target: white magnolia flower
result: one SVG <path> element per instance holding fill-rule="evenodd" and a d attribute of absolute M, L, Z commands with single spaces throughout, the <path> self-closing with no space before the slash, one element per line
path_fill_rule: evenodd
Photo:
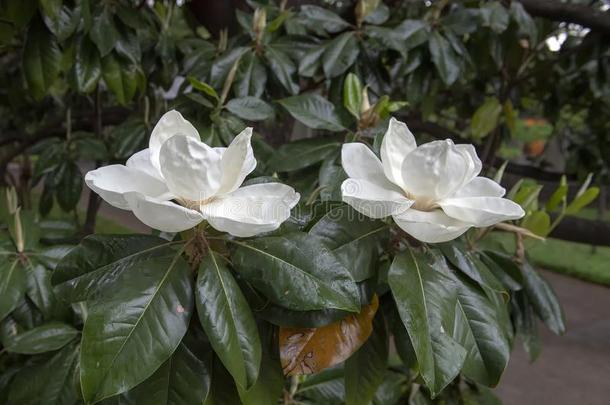
<path fill-rule="evenodd" d="M 418 240 L 431 243 L 448 241 L 458 237 L 471 227 L 486 227 L 502 221 L 521 218 L 525 213 L 519 205 L 507 199 L 501 198 L 505 193 L 505 189 L 490 179 L 478 176 L 482 166 L 473 145 L 455 145 L 451 140 L 435 141 L 417 147 L 415 139 L 405 124 L 392 118 L 381 146 L 381 161 L 364 143 L 349 143 L 342 146 L 342 165 L 349 177 L 342 185 L 343 200 L 363 214 L 373 218 L 392 216 L 399 227 Z"/>
<path fill-rule="evenodd" d="M 200 137 L 196 129 L 176 111 L 169 111 L 161 118 L 153 130 L 149 142 L 149 147 L 131 156 L 124 165 L 110 165 L 88 172 L 85 178 L 86 184 L 107 202 L 115 207 L 133 211 L 137 218 L 150 227 L 164 231 L 177 232 L 191 228 L 205 220 L 216 229 L 242 238 L 277 229 L 290 215 L 290 211 L 296 204 L 300 197 L 292 187 L 278 183 L 264 183 L 240 187 L 246 176 L 254 170 L 257 163 L 250 143 L 252 132 L 250 127 L 238 134 L 227 148 L 213 148 L 200 141 Z"/>

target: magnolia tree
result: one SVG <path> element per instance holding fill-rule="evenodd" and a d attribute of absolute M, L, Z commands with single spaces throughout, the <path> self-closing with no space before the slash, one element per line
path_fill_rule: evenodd
<path fill-rule="evenodd" d="M 1 3 L 1 43 L 7 51 L 0 72 L 7 96 L 0 97 L 3 181 L 9 185 L 0 192 L 0 402 L 10 404 L 321 404 L 486 403 L 497 401 L 491 389 L 499 383 L 515 342 L 520 340 L 533 361 L 540 351 L 539 319 L 556 334 L 565 332 L 563 313 L 550 286 L 528 261 L 527 246 L 548 235 L 565 215 L 576 213 L 598 195 L 590 176 L 571 200 L 564 180 L 546 203 L 539 201 L 540 185 L 519 181 L 506 193 L 501 184 L 506 165 L 495 164 L 494 156 L 514 140 L 520 112 L 537 115 L 555 104 L 538 95 L 555 79 L 556 98 L 588 111 L 604 111 L 604 87 L 583 89 L 576 77 L 600 76 L 605 53 L 595 54 L 596 67 L 580 58 L 586 32 L 571 36 L 575 46 L 556 75 L 538 71 L 554 56 L 543 45 L 561 26 L 533 20 L 520 2 L 442 2 L 409 6 L 364 0 L 333 8 L 249 1 L 253 12 L 236 11 L 240 34 L 218 31 L 216 39 L 184 8 L 170 1 L 133 5 L 129 2 L 41 1 L 22 8 L 20 2 Z M 94 233 L 100 197 L 111 206 L 130 211 L 153 231 L 145 234 Z M 84 218 L 78 205 L 84 182 L 90 190 Z M 602 129 L 606 124 L 593 117 L 577 129 Z M 58 220 L 52 215 L 59 210 L 69 213 Z M 604 166 L 589 158 L 592 169 Z M 578 95 L 560 89 L 578 88 Z"/>

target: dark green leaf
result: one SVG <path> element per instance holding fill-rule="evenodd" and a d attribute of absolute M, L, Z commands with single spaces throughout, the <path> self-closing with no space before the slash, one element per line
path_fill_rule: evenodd
<path fill-rule="evenodd" d="M 378 242 L 388 237 L 388 226 L 381 221 L 371 219 L 360 214 L 348 205 L 342 205 L 332 208 L 311 227 L 309 233 L 318 237 L 327 247 L 333 251 L 339 260 L 350 272 L 357 282 L 373 277 L 377 268 L 378 250 Z"/>
<path fill-rule="evenodd" d="M 307 26 L 316 31 L 320 27 L 327 32 L 332 33 L 339 32 L 351 25 L 348 23 L 335 13 L 331 11 L 321 7 L 313 5 L 305 5 L 301 7 L 300 15 Z"/>
<path fill-rule="evenodd" d="M 52 317 L 54 308 L 57 303 L 50 281 L 50 272 L 42 265 L 38 263 L 34 263 L 30 266 L 26 267 L 28 275 L 27 276 L 27 287 L 26 292 L 29 298 L 33 301 L 36 306 L 44 315 L 45 319 L 49 319 Z"/>
<path fill-rule="evenodd" d="M 23 70 L 29 90 L 36 99 L 41 99 L 47 92 L 57 77 L 60 71 L 61 53 L 60 49 L 55 39 L 52 34 L 48 32 L 39 19 L 35 19 L 32 23 L 29 29 L 23 51 Z"/>
<path fill-rule="evenodd" d="M 509 20 L 510 16 L 508 10 L 498 1 L 493 1 L 485 4 L 481 9 L 481 16 L 483 21 L 483 25 L 488 26 L 496 33 L 501 33 L 507 29 L 509 24 Z"/>
<path fill-rule="evenodd" d="M 433 61 L 442 80 L 448 86 L 454 83 L 460 75 L 460 67 L 458 58 L 450 44 L 439 32 L 434 31 L 429 38 L 429 48 Z"/>
<path fill-rule="evenodd" d="M 56 198 L 61 208 L 65 211 L 70 211 L 74 209 L 80 198 L 83 184 L 82 175 L 78 166 L 73 162 L 68 161 L 63 163 L 60 167 L 56 175 L 59 176 L 59 181 L 56 186 Z"/>
<path fill-rule="evenodd" d="M 322 55 L 326 49 L 326 43 L 321 45 L 313 47 L 308 51 L 305 54 L 300 61 L 298 71 L 299 75 L 306 77 L 313 77 L 316 73 L 321 65 Z"/>
<path fill-rule="evenodd" d="M 310 93 L 307 93 L 287 98 L 278 101 L 292 116 L 310 128 L 327 130 L 332 131 L 341 131 L 345 129 L 342 124 L 333 104 L 326 99 L 319 95 Z"/>
<path fill-rule="evenodd" d="M 21 369 L 12 382 L 9 395 L 9 404 L 36 404 L 45 403 L 61 405 L 76 405 L 79 401 L 79 396 L 75 382 L 75 375 L 78 363 L 79 350 L 77 345 L 67 345 L 47 361 L 40 361 L 36 363 L 32 363 Z"/>
<path fill-rule="evenodd" d="M 353 65 L 359 54 L 358 42 L 354 32 L 347 32 L 340 35 L 334 39 L 325 46 L 325 50 L 322 56 L 322 65 L 326 78 L 332 78 L 342 74 Z"/>
<path fill-rule="evenodd" d="M 102 57 L 107 56 L 113 49 L 120 38 L 120 35 L 115 25 L 113 15 L 105 6 L 100 13 L 94 16 L 89 34 L 91 39 L 97 47 Z"/>
<path fill-rule="evenodd" d="M 269 169 L 280 172 L 287 171 L 292 171 L 311 166 L 319 162 L 338 150 L 340 143 L 336 139 L 320 138 L 312 138 L 288 143 L 281 146 L 272 157 L 268 163 Z"/>
<path fill-rule="evenodd" d="M 521 269 L 524 285 L 524 290 L 536 313 L 550 329 L 552 331 L 557 334 L 561 334 L 565 333 L 565 325 L 564 314 L 553 290 L 546 280 L 526 261 L 521 265 Z"/>
<path fill-rule="evenodd" d="M 522 290 L 522 277 L 518 266 L 508 257 L 494 253 L 494 252 L 487 251 L 479 254 L 480 258 L 490 271 L 495 275 L 497 279 L 501 280 L 505 287 L 514 291 Z"/>
<path fill-rule="evenodd" d="M 243 405 L 276 404 L 281 396 L 284 386 L 285 380 L 284 376 L 278 355 L 277 339 L 274 328 L 269 327 L 261 328 L 261 334 L 263 337 L 263 348 L 261 366 L 259 376 L 255 384 L 247 391 L 237 385 L 237 387 L 240 399 Z"/>
<path fill-rule="evenodd" d="M 0 265 L 0 320 L 4 318 L 15 309 L 19 302 L 23 297 L 27 287 L 26 270 L 17 258 L 10 259 L 5 255 L 2 256 L 2 262 Z"/>
<path fill-rule="evenodd" d="M 261 97 L 266 87 L 267 77 L 267 73 L 264 66 L 257 55 L 253 52 L 249 52 L 244 55 L 241 60 L 238 69 L 235 82 L 233 89 L 237 97 L 247 97 L 245 96 Z"/>
<path fill-rule="evenodd" d="M 237 47 L 225 53 L 212 64 L 210 76 L 210 85 L 218 89 L 222 87 L 231 69 L 237 60 L 241 58 L 249 49 L 248 47 Z"/>
<path fill-rule="evenodd" d="M 138 268 L 141 261 L 132 256 L 130 260 L 123 263 L 129 271 L 122 272 L 111 290 L 104 291 L 104 297 L 96 304 L 89 307 L 89 313 L 83 330 L 80 375 L 83 396 L 85 401 L 94 403 L 114 395 L 127 391 L 147 378 L 167 360 L 178 346 L 186 332 L 193 309 L 192 281 L 189 267 L 179 254 L 168 248 L 164 248 L 164 254 L 156 257 L 154 261 L 146 261 L 147 266 Z"/>
<path fill-rule="evenodd" d="M 300 310 L 312 310 L 332 308 L 356 312 L 360 310 L 360 298 L 358 288 L 349 272 L 337 259 L 335 255 L 316 238 L 303 233 L 292 233 L 283 236 L 262 238 L 245 241 L 234 241 L 238 248 L 233 255 L 234 264 L 244 278 L 252 283 L 272 301 L 291 309 Z"/>
<path fill-rule="evenodd" d="M 117 100 L 121 104 L 126 105 L 133 97 L 135 95 L 138 84 L 137 79 L 138 74 L 137 67 L 129 62 L 126 62 L 113 54 L 109 54 L 102 59 L 102 74 L 105 82 L 108 87 L 114 94 Z"/>
<path fill-rule="evenodd" d="M 460 372 L 467 353 L 448 333 L 454 322 L 457 294 L 455 283 L 450 274 L 443 257 L 438 254 L 418 254 L 408 247 L 408 251 L 395 256 L 388 275 L 388 281 L 402 321 L 407 330 L 417 357 L 419 372 L 434 397 Z"/>
<path fill-rule="evenodd" d="M 261 345 L 256 324 L 246 300 L 230 271 L 223 262 L 223 258 L 213 251 L 209 252 L 200 265 L 197 282 L 196 297 L 197 309 L 202 326 L 208 337 L 213 348 L 238 385 L 246 389 L 252 387 L 258 376 L 261 359 Z"/>
<path fill-rule="evenodd" d="M 151 376 L 125 395 L 133 404 L 178 405 L 188 405 L 203 404 L 211 389 L 212 367 L 212 353 L 206 353 L 205 359 L 200 359 L 182 342 L 178 348 L 168 360 Z"/>
<path fill-rule="evenodd" d="M 94 297 L 105 290 L 113 288 L 122 273 L 128 269 L 133 272 L 144 272 L 149 266 L 153 265 L 157 258 L 168 254 L 168 248 L 174 244 L 158 237 L 150 235 L 91 235 L 83 239 L 80 244 L 63 257 L 53 273 L 51 281 L 60 295 L 70 302 L 83 301 Z"/>
<path fill-rule="evenodd" d="M 265 56 L 269 63 L 269 66 L 275 77 L 278 81 L 289 93 L 294 95 L 298 93 L 300 88 L 294 77 L 297 69 L 292 60 L 283 52 L 268 45 L 265 49 Z"/>
<path fill-rule="evenodd" d="M 137 120 L 128 120 L 113 128 L 110 134 L 112 138 L 111 149 L 112 155 L 118 159 L 124 160 L 143 148 L 147 144 L 148 136 L 148 131 L 144 122 Z"/>
<path fill-rule="evenodd" d="M 453 333 L 453 337 L 467 350 L 467 354 L 462 371 L 467 377 L 481 384 L 489 386 L 496 386 L 508 363 L 510 355 L 510 335 L 506 328 L 511 327 L 503 322 L 508 319 L 508 314 L 501 315 L 498 311 L 507 311 L 505 305 L 500 309 L 496 309 L 494 304 L 489 299 L 483 291 L 466 281 L 460 281 L 458 291 L 458 303 L 456 309 L 456 316 Z"/>
<path fill-rule="evenodd" d="M 6 348 L 9 352 L 25 354 L 37 354 L 60 349 L 72 340 L 79 332 L 70 325 L 57 322 L 51 322 L 19 334 L 15 336 Z"/>
<path fill-rule="evenodd" d="M 505 292 L 504 286 L 475 254 L 466 250 L 465 246 L 456 242 L 447 242 L 449 243 L 440 244 L 439 247 L 449 262 L 473 280 L 481 285 L 496 291 Z"/>
<path fill-rule="evenodd" d="M 373 332 L 365 344 L 348 359 L 345 364 L 345 386 L 346 394 L 345 401 L 346 405 L 369 404 L 375 396 L 375 393 L 383 381 L 386 371 L 389 349 L 388 337 L 384 320 L 381 311 L 379 311 L 373 321 Z"/>
<path fill-rule="evenodd" d="M 273 108 L 270 105 L 258 98 L 247 96 L 247 97 L 232 99 L 226 104 L 226 109 L 243 119 L 253 121 L 261 121 L 269 118 L 273 116 L 274 112 Z"/>
<path fill-rule="evenodd" d="M 67 6 L 61 6 L 53 16 L 49 15 L 43 15 L 43 19 L 49 30 L 56 36 L 59 41 L 64 41 L 71 36 L 74 31 L 77 27 L 80 20 L 80 9 L 76 8 L 72 10 Z"/>
<path fill-rule="evenodd" d="M 309 377 L 303 382 L 299 386 L 297 391 L 299 395 L 314 402 L 313 404 L 327 405 L 340 404 L 345 402 L 345 389 L 343 368 L 330 368 Z"/>

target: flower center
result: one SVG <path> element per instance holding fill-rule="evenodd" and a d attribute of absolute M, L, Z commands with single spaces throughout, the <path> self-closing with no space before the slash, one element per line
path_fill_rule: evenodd
<path fill-rule="evenodd" d="M 198 200 L 193 200 L 181 198 L 177 198 L 178 203 L 183 206 L 189 209 L 196 210 L 200 210 L 200 207 L 209 203 L 216 199 L 217 198 L 213 196 L 206 199 Z"/>
<path fill-rule="evenodd" d="M 417 197 L 413 195 L 407 191 L 404 191 L 406 197 L 414 201 L 414 204 L 410 207 L 419 211 L 423 211 L 430 212 L 440 207 L 433 199 L 425 197 Z"/>

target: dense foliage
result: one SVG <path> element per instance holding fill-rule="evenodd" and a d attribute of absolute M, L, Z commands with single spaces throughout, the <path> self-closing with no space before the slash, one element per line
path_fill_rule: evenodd
<path fill-rule="evenodd" d="M 485 403 L 495 400 L 490 389 L 499 383 L 517 337 L 534 360 L 539 352 L 538 319 L 558 335 L 565 330 L 562 312 L 551 287 L 528 262 L 525 239 L 546 236 L 565 214 L 578 211 L 597 197 L 589 179 L 570 202 L 563 182 L 547 204 L 538 204 L 538 185 L 519 183 L 506 195 L 525 208 L 526 218 L 497 226 L 515 236 L 516 250 L 508 251 L 488 240 L 493 227 L 474 229 L 455 242 L 426 245 L 412 239 L 388 220 L 367 219 L 342 202 L 340 185 L 346 178 L 339 155 L 343 142 L 362 141 L 378 152 L 391 115 L 402 117 L 420 141 L 447 137 L 476 144 L 489 175 L 501 180 L 503 169 L 493 170 L 496 155 L 507 156 L 532 139 L 524 128 L 540 117 L 565 135 L 572 162 L 583 178 L 590 171 L 608 174 L 608 50 L 600 35 L 573 27 L 560 52 L 550 52 L 544 40 L 569 28 L 530 16 L 519 1 L 405 3 L 372 1 L 342 2 L 338 7 L 249 1 L 250 10 L 236 10 L 238 32 L 210 33 L 187 7 L 169 2 L 27 0 L 0 2 L 1 85 L 0 164 L 4 182 L 16 187 L 0 194 L 0 343 L 0 401 L 10 404 L 49 403 L 235 404 L 300 403 L 394 404 L 460 400 Z M 83 219 L 77 206 L 83 189 L 82 165 L 121 163 L 144 146 L 161 113 L 176 108 L 196 126 L 204 143 L 226 147 L 248 122 L 256 128 L 252 140 L 258 165 L 247 181 L 251 184 L 277 179 L 294 187 L 302 197 L 291 218 L 276 231 L 253 238 L 234 238 L 203 225 L 180 234 L 128 235 L 93 235 L 99 199 L 92 193 Z M 47 219 L 56 205 L 75 217 L 61 222 Z M 19 178 L 7 167 L 19 162 Z"/>

